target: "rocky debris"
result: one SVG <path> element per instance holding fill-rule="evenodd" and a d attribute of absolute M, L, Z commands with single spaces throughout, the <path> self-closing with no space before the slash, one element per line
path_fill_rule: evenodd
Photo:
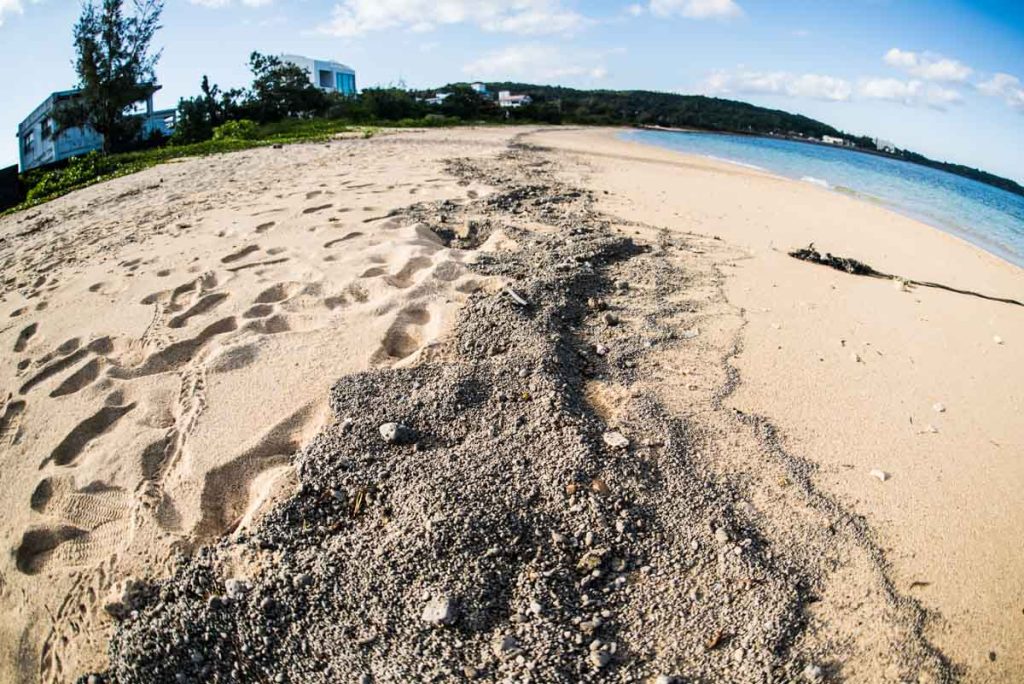
<path fill-rule="evenodd" d="M 127 579 L 117 584 L 108 595 L 103 605 L 105 612 L 115 619 L 120 620 L 127 618 L 143 601 L 148 587 L 144 582 L 132 579 Z"/>
<path fill-rule="evenodd" d="M 420 618 L 425 622 L 432 624 L 449 624 L 455 620 L 455 605 L 447 596 L 439 595 L 431 598 L 424 607 Z"/>
<path fill-rule="evenodd" d="M 821 667 L 814 664 L 808 664 L 802 673 L 803 679 L 808 682 L 818 682 L 822 681 L 824 675 Z"/>
<path fill-rule="evenodd" d="M 738 506 L 739 494 L 696 443 L 702 426 L 668 410 L 647 393 L 636 393 L 617 415 L 614 431 L 587 398 L 592 379 L 630 389 L 651 340 L 668 349 L 676 340 L 662 320 L 687 308 L 669 297 L 685 279 L 674 265 L 611 230 L 609 221 L 594 210 L 589 193 L 562 185 L 541 153 L 518 145 L 497 160 L 454 160 L 449 167 L 457 176 L 503 190 L 486 198 L 445 206 L 435 214 L 421 204 L 402 214 L 428 223 L 438 234 L 474 215 L 481 225 L 499 225 L 518 245 L 517 251 L 478 254 L 471 268 L 508 281 L 530 306 L 520 306 L 504 292 L 478 291 L 469 297 L 450 336 L 432 357 L 411 368 L 378 368 L 339 379 L 330 392 L 335 419 L 298 454 L 300 488 L 276 505 L 240 538 L 223 540 L 182 559 L 172 577 L 153 586 L 111 640 L 108 679 L 123 684 L 179 682 L 455 682 L 467 680 L 553 682 L 672 681 L 793 682 L 833 637 L 815 635 L 806 609 L 832 560 L 833 534 L 810 535 L 797 550 L 773 544 Z M 942 661 L 915 641 L 897 640 L 893 645 L 907 671 L 944 671 Z M 628 307 L 631 325 L 608 330 L 590 299 Z M 415 448 L 397 449 L 382 426 L 417 426 Z M 247 591 L 230 592 L 225 578 L 244 561 Z M 598 355 L 596 334 L 614 334 L 614 349 Z M 624 434 L 659 436 L 632 448 Z M 559 230 L 531 231 L 517 226 L 539 222 Z M 723 543 L 704 541 L 719 529 L 727 535 Z"/>
<path fill-rule="evenodd" d="M 626 449 L 629 445 L 629 440 L 621 432 L 615 431 L 607 431 L 603 434 L 602 438 L 605 444 L 614 449 Z"/>
<path fill-rule="evenodd" d="M 883 482 L 887 481 L 891 476 L 890 474 L 882 470 L 878 469 L 873 469 L 869 471 L 869 475 Z"/>
<path fill-rule="evenodd" d="M 414 442 L 416 436 L 413 430 L 397 422 L 387 422 L 380 425 L 378 429 L 381 437 L 386 443 L 400 445 Z"/>

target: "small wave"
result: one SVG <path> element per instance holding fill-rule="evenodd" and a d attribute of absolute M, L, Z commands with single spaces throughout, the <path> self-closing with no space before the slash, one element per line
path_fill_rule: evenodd
<path fill-rule="evenodd" d="M 823 187 L 827 189 L 831 189 L 833 187 L 825 180 L 810 176 L 804 176 L 799 180 Z"/>
<path fill-rule="evenodd" d="M 768 172 L 766 168 L 754 164 L 742 162 L 727 158 L 708 154 L 704 154 L 703 156 L 710 159 L 759 171 Z"/>

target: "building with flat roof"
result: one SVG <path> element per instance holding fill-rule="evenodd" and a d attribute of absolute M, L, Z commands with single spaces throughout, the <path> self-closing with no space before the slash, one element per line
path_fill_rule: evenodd
<path fill-rule="evenodd" d="M 355 70 L 344 64 L 333 61 L 321 60 L 295 55 L 281 55 L 282 61 L 295 65 L 305 70 L 309 75 L 311 83 L 322 90 L 333 92 L 348 96 L 356 94 Z"/>
<path fill-rule="evenodd" d="M 103 136 L 88 126 L 67 129 L 57 132 L 55 123 L 52 118 L 54 110 L 62 103 L 78 97 L 82 91 L 78 89 L 52 92 L 18 127 L 19 163 L 22 172 L 57 162 L 103 148 Z M 138 102 L 145 107 L 135 115 L 143 119 L 140 135 L 144 140 L 156 133 L 169 137 L 173 131 L 176 120 L 176 109 L 153 110 L 153 94 L 161 87 L 153 85 L 145 99 Z"/>
<path fill-rule="evenodd" d="M 531 104 L 532 99 L 529 95 L 523 94 L 513 94 L 509 91 L 499 91 L 498 101 L 499 106 L 505 108 L 517 108 Z"/>

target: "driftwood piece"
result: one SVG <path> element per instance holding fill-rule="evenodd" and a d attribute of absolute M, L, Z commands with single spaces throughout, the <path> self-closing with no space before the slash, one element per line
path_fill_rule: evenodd
<path fill-rule="evenodd" d="M 820 254 L 812 242 L 808 247 L 789 252 L 789 256 L 804 261 L 826 266 L 849 274 L 902 281 L 905 285 L 935 288 L 959 294 L 977 297 L 981 299 L 1020 306 L 1024 306 L 1024 302 L 1015 299 L 998 297 L 987 295 L 973 291 L 960 289 L 938 283 L 912 280 L 878 271 L 869 265 L 852 258 L 836 256 L 830 253 Z"/>

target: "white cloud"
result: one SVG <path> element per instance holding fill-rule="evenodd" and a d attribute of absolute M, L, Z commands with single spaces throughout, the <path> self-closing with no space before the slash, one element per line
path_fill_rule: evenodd
<path fill-rule="evenodd" d="M 897 102 L 911 107 L 926 106 L 944 111 L 948 106 L 963 103 L 963 98 L 960 93 L 955 90 L 917 80 L 904 81 L 899 79 L 889 78 L 870 78 L 862 80 L 859 84 L 857 92 L 859 96 L 865 99 Z"/>
<path fill-rule="evenodd" d="M 894 47 L 887 52 L 883 58 L 886 64 L 901 69 L 918 78 L 930 81 L 947 82 L 964 82 L 973 74 L 973 69 L 957 60 L 944 57 L 935 53 L 906 51 Z"/>
<path fill-rule="evenodd" d="M 630 15 L 635 17 L 640 16 L 645 13 L 645 7 L 641 4 L 634 3 L 627 6 L 625 11 Z"/>
<path fill-rule="evenodd" d="M 740 70 L 738 71 L 718 71 L 711 74 L 704 82 L 702 88 L 705 93 L 713 95 L 726 94 L 766 94 L 808 98 L 829 101 L 848 101 L 852 93 L 852 87 L 848 81 L 840 78 L 815 74 L 794 74 L 786 72 L 761 72 Z"/>
<path fill-rule="evenodd" d="M 439 26 L 459 24 L 470 24 L 490 32 L 509 32 L 523 34 L 542 34 L 571 33 L 584 27 L 589 21 L 586 17 L 561 5 L 561 0 L 343 0 L 334 6 L 331 20 L 318 28 L 320 32 L 332 35 L 350 37 L 387 29 L 407 29 L 415 31 L 429 31 Z"/>
<path fill-rule="evenodd" d="M 0 26 L 3 26 L 5 14 L 23 14 L 24 9 L 21 0 L 0 0 Z"/>
<path fill-rule="evenodd" d="M 1018 77 L 1004 73 L 996 73 L 990 79 L 979 84 L 978 89 L 981 93 L 989 96 L 1002 98 L 1010 107 L 1024 113 L 1024 87 Z"/>
<path fill-rule="evenodd" d="M 507 47 L 487 54 L 463 67 L 463 71 L 469 78 L 492 79 L 525 79 L 533 81 L 574 80 L 584 79 L 597 80 L 603 79 L 607 74 L 607 69 L 601 62 L 602 54 L 567 54 L 556 46 L 543 44 L 527 44 Z"/>
<path fill-rule="evenodd" d="M 725 19 L 738 17 L 743 15 L 743 9 L 733 0 L 650 0 L 649 7 L 652 14 L 663 17 L 678 16 L 694 19 Z"/>

